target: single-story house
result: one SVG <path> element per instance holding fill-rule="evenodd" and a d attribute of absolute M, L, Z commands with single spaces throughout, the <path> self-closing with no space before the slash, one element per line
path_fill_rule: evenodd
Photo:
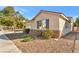
<path fill-rule="evenodd" d="M 27 22 L 26 27 L 31 29 L 31 31 L 32 29 L 34 34 L 34 31 L 39 30 L 44 30 L 49 29 L 54 31 L 55 35 L 55 37 L 60 37 L 67 34 L 72 31 L 72 21 L 71 23 L 72 17 L 66 17 L 63 13 L 59 12 L 55 12 L 43 10 L 41 10 L 32 20 L 28 21 L 28 24 Z"/>

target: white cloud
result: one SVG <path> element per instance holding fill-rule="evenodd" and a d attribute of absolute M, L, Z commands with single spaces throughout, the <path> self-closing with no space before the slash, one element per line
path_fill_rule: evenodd
<path fill-rule="evenodd" d="M 17 7 L 15 7 L 15 10 L 20 12 L 21 14 L 25 14 L 29 12 L 28 10 L 23 8 Z"/>

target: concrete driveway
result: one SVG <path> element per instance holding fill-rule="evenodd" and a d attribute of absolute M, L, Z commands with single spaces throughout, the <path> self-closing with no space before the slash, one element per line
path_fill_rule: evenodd
<path fill-rule="evenodd" d="M 0 31 L 0 53 L 7 53 L 5 52 L 10 53 L 21 53 L 21 50 L 18 49 L 11 40 L 10 41 L 6 35 L 5 37 L 5 33 L 2 31 Z"/>
<path fill-rule="evenodd" d="M 79 32 L 72 32 L 63 37 L 63 39 L 69 40 L 73 41 L 73 50 L 72 48 L 73 51 L 71 52 L 75 52 L 79 53 Z"/>

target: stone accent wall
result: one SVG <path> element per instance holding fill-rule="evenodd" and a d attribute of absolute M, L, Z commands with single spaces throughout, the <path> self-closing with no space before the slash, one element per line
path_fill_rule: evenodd
<path fill-rule="evenodd" d="M 35 35 L 37 36 L 41 34 L 41 31 L 36 30 L 32 30 L 31 29 L 30 34 Z"/>
<path fill-rule="evenodd" d="M 40 30 L 31 30 L 30 33 L 32 35 L 38 36 L 41 35 L 41 31 L 43 30 L 38 31 Z M 58 38 L 59 36 L 59 31 L 55 30 L 53 30 L 54 34 L 52 37 L 54 38 Z"/>
<path fill-rule="evenodd" d="M 53 30 L 54 32 L 53 38 L 54 36 L 54 38 L 58 38 L 59 37 L 59 33 L 61 33 L 57 30 Z"/>

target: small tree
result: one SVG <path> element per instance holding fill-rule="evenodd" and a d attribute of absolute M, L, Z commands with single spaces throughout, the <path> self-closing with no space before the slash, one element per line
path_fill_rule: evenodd
<path fill-rule="evenodd" d="M 79 17 L 77 17 L 75 23 L 74 21 L 74 26 L 79 27 Z"/>
<path fill-rule="evenodd" d="M 13 26 L 13 22 L 10 20 L 5 20 L 4 25 L 9 27 Z"/>
<path fill-rule="evenodd" d="M 12 16 L 15 12 L 14 8 L 12 6 L 8 6 L 4 8 L 3 11 L 4 15 L 8 16 Z"/>
<path fill-rule="evenodd" d="M 24 24 L 22 23 L 24 22 L 18 21 L 16 23 L 16 28 L 23 28 Z"/>
<path fill-rule="evenodd" d="M 0 10 L 0 17 L 1 15 L 0 20 L 0 25 L 9 27 L 13 27 L 15 31 L 16 28 L 23 28 L 24 26 L 24 22 L 22 21 L 26 19 L 22 16 L 24 15 L 21 15 L 19 11 L 15 11 L 14 7 L 10 6 L 6 6 L 1 12 Z"/>

